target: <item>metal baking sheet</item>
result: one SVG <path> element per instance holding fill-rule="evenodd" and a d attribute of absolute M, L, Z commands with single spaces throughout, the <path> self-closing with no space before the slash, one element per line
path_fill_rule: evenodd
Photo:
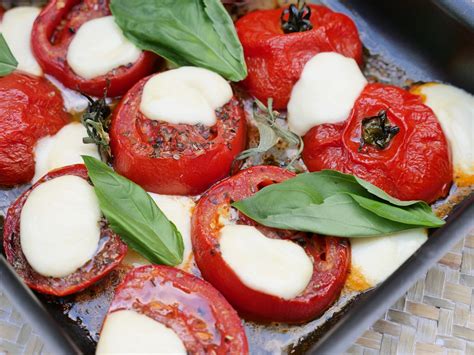
<path fill-rule="evenodd" d="M 425 244 L 395 273 L 378 288 L 359 295 L 347 293 L 320 318 L 302 326 L 268 325 L 264 326 L 246 322 L 246 329 L 252 353 L 258 354 L 295 352 L 328 353 L 341 353 L 412 285 L 420 277 L 459 240 L 474 228 L 474 196 L 469 196 L 469 191 L 453 191 L 450 198 L 465 199 L 450 212 L 447 225 L 433 233 Z M 120 280 L 125 270 L 117 270 L 95 286 L 76 295 L 63 298 L 54 298 L 35 294 L 24 286 L 2 256 L 0 267 L 3 286 L 10 299 L 37 330 L 54 353 L 93 353 L 102 320 L 112 296 L 114 287 Z M 324 4 L 337 11 L 348 14 L 356 22 L 366 49 L 365 59 L 366 63 L 365 74 L 380 81 L 405 86 L 415 81 L 430 81 L 435 80 L 452 81 L 469 89 L 469 83 L 465 84 L 436 63 L 414 43 L 405 37 L 395 21 L 387 21 L 376 8 L 370 7 L 369 2 L 322 0 Z M 0 215 L 8 205 L 23 189 L 0 190 Z"/>

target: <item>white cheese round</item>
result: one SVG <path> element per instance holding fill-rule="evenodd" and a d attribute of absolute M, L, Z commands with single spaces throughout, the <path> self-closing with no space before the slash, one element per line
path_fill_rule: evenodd
<path fill-rule="evenodd" d="M 69 165 L 83 163 L 81 155 L 88 155 L 100 159 L 98 149 L 95 144 L 84 144 L 82 139 L 87 136 L 87 132 L 84 126 L 80 123 L 74 122 L 65 126 L 54 135 L 41 138 L 37 143 L 34 149 L 35 159 L 35 174 L 33 180 L 35 182 L 48 172 L 57 168 Z"/>
<path fill-rule="evenodd" d="M 415 252 L 427 239 L 427 229 L 414 229 L 396 233 L 391 235 L 386 235 L 378 237 L 370 237 L 350 238 L 351 248 L 351 269 L 355 271 L 363 277 L 370 288 L 382 282 L 387 278 Z"/>
<path fill-rule="evenodd" d="M 76 74 L 86 79 L 92 79 L 99 76 L 104 75 L 118 67 L 128 65 L 137 61 L 141 54 L 141 50 L 126 38 L 116 23 L 113 16 L 105 16 L 107 17 L 96 18 L 85 23 L 78 29 L 69 46 L 67 56 L 67 61 L 69 65 Z"/>
<path fill-rule="evenodd" d="M 102 354 L 186 354 L 187 352 L 183 342 L 175 332 L 161 323 L 145 315 L 129 310 L 120 310 L 111 313 L 106 317 L 97 347 L 96 352 L 97 355 Z"/>
<path fill-rule="evenodd" d="M 258 291 L 285 299 L 292 299 L 305 290 L 311 279 L 313 271 L 313 263 L 302 247 L 291 241 L 287 240 L 266 238 L 256 227 L 244 225 L 224 225 L 220 231 L 220 248 L 223 258 L 246 286 Z"/>
<path fill-rule="evenodd" d="M 290 129 L 299 135 L 303 136 L 313 127 L 320 124 L 341 122 L 347 119 L 353 107 L 356 100 L 366 85 L 367 81 L 354 59 L 345 57 L 335 52 L 324 52 L 316 55 L 310 60 L 305 65 L 300 78 L 293 88 L 288 106 L 288 124 Z"/>
<path fill-rule="evenodd" d="M 33 75 L 40 76 L 42 75 L 42 70 L 35 58 L 32 52 L 30 42 L 32 26 L 37 16 L 40 12 L 40 9 L 36 7 L 23 6 L 21 7 L 16 7 L 5 12 L 1 23 L 0 30 L 4 37 L 12 53 L 18 62 L 17 69 Z"/>
<path fill-rule="evenodd" d="M 20 230 L 20 239 L 23 252 L 30 266 L 41 275 L 55 277 L 62 277 L 72 273 L 91 259 L 98 247 L 100 236 L 100 229 L 99 222 L 101 218 L 101 213 L 98 201 L 93 188 L 87 181 L 79 177 L 71 175 L 65 175 L 45 182 L 35 188 L 28 197 L 21 211 Z"/>
<path fill-rule="evenodd" d="M 153 193 L 149 193 L 157 205 L 169 220 L 173 222 L 182 236 L 184 246 L 183 259 L 182 263 L 175 267 L 182 268 L 187 267 L 187 263 L 192 252 L 191 235 L 191 219 L 195 203 L 191 198 L 184 196 L 162 195 Z M 150 264 L 150 262 L 132 249 L 130 247 L 123 262 L 135 267 L 143 265 Z"/>
<path fill-rule="evenodd" d="M 424 103 L 431 108 L 436 115 L 449 142 L 451 147 L 455 173 L 462 178 L 469 176 L 474 176 L 474 96 L 458 88 L 449 85 L 434 83 L 430 83 L 419 86 L 415 92 L 419 91 L 423 95 L 425 99 Z"/>
<path fill-rule="evenodd" d="M 141 112 L 149 119 L 165 121 L 174 124 L 187 124 L 191 125 L 200 124 L 211 126 L 216 123 L 216 119 L 215 110 L 229 102 L 233 95 L 232 89 L 229 83 L 221 76 L 209 70 L 195 67 L 179 67 L 181 68 L 171 70 L 157 74 L 147 81 L 143 89 L 140 107 Z"/>

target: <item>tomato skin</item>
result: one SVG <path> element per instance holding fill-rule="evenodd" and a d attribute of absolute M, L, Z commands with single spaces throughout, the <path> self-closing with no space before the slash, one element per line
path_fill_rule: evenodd
<path fill-rule="evenodd" d="M 93 258 L 73 273 L 64 277 L 59 278 L 47 277 L 39 274 L 31 267 L 22 251 L 20 241 L 20 231 L 21 211 L 30 193 L 38 186 L 44 182 L 65 175 L 74 175 L 88 180 L 87 168 L 82 164 L 76 164 L 57 169 L 48 173 L 26 191 L 10 206 L 5 220 L 3 234 L 3 246 L 7 260 L 13 267 L 17 273 L 31 289 L 46 294 L 57 296 L 66 296 L 83 290 L 105 276 L 117 266 L 125 256 L 127 251 L 127 245 L 121 241 L 120 237 L 114 233 L 106 226 L 101 226 L 100 248 Z"/>
<path fill-rule="evenodd" d="M 381 84 L 368 84 L 359 97 L 349 117 L 345 122 L 334 124 L 323 124 L 312 128 L 304 137 L 303 160 L 310 171 L 317 171 L 325 169 L 334 169 L 346 173 L 354 174 L 374 184 L 389 194 L 402 200 L 423 200 L 430 203 L 448 193 L 452 179 L 452 165 L 449 147 L 438 120 L 430 108 L 424 105 L 419 97 L 397 87 Z M 388 147 L 381 151 L 371 146 L 365 146 L 361 152 L 358 151 L 362 118 L 376 115 L 382 110 L 387 110 L 388 120 L 400 128 L 400 132 L 394 136 Z"/>
<path fill-rule="evenodd" d="M 239 100 L 234 97 L 216 113 L 218 118 L 216 125 L 205 131 L 200 132 L 204 127 L 196 125 L 177 125 L 147 119 L 140 111 L 141 94 L 148 77 L 136 84 L 123 98 L 114 112 L 111 125 L 110 136 L 115 170 L 138 184 L 148 191 L 162 194 L 183 195 L 195 195 L 203 192 L 212 184 L 228 175 L 235 156 L 245 148 L 246 136 L 246 122 L 244 110 Z M 156 144 L 157 140 L 161 141 L 162 150 L 158 152 Z M 190 148 L 197 145 L 203 148 L 196 150 Z M 181 152 L 176 148 L 180 143 L 183 147 Z"/>
<path fill-rule="evenodd" d="M 257 192 L 259 188 L 271 183 L 281 182 L 294 176 L 292 172 L 273 166 L 254 166 L 216 184 L 201 197 L 193 213 L 191 235 L 194 255 L 202 276 L 221 292 L 226 298 L 244 317 L 259 321 L 273 321 L 289 323 L 301 323 L 309 321 L 320 315 L 336 300 L 342 289 L 347 275 L 350 263 L 350 247 L 346 239 L 316 236 L 309 237 L 303 233 L 278 230 L 261 226 L 245 217 L 239 219 L 239 223 L 254 225 L 268 237 L 297 239 L 303 243 L 305 251 L 313 260 L 314 269 L 312 279 L 303 293 L 293 299 L 287 300 L 252 289 L 244 285 L 232 268 L 225 262 L 219 248 L 219 231 L 222 226 L 219 222 L 219 213 L 229 208 L 231 201 L 236 201 L 250 196 Z M 320 258 L 323 252 L 326 256 L 326 262 Z"/>
<path fill-rule="evenodd" d="M 152 73 L 158 61 L 158 57 L 153 53 L 144 51 L 136 62 L 129 66 L 123 66 L 114 69 L 105 75 L 90 79 L 85 79 L 76 74 L 67 63 L 67 51 L 70 43 L 74 36 L 74 32 L 84 23 L 90 20 L 110 15 L 109 1 L 97 0 L 88 0 L 84 1 L 74 0 L 52 0 L 40 13 L 33 26 L 31 38 L 32 51 L 44 72 L 53 76 L 63 83 L 67 87 L 94 96 L 103 96 L 106 89 L 108 97 L 121 96 L 140 79 Z"/>
<path fill-rule="evenodd" d="M 356 26 L 350 18 L 342 14 L 334 12 L 324 6 L 316 5 L 308 5 L 311 9 L 311 21 L 314 29 L 308 31 L 284 34 L 280 26 L 280 16 L 283 9 L 266 10 L 254 11 L 240 18 L 236 23 L 237 32 L 243 47 L 249 76 L 241 83 L 250 93 L 266 104 L 268 98 L 272 97 L 274 109 L 285 109 L 289 100 L 293 86 L 299 78 L 306 62 L 320 52 L 337 52 L 347 57 L 353 58 L 362 66 L 362 46 Z"/>
<path fill-rule="evenodd" d="M 35 165 L 33 149 L 38 139 L 48 135 L 53 135 L 69 122 L 69 116 L 64 110 L 62 97 L 59 91 L 48 81 L 43 78 L 32 76 L 18 71 L 0 78 L 0 186 L 9 186 L 30 182 L 34 175 Z"/>
<path fill-rule="evenodd" d="M 173 267 L 152 265 L 146 265 L 132 270 L 117 289 L 108 314 L 120 310 L 132 310 L 146 315 L 174 330 L 183 342 L 189 354 L 248 354 L 248 346 L 246 336 L 240 319 L 235 311 L 220 293 L 205 281 Z"/>

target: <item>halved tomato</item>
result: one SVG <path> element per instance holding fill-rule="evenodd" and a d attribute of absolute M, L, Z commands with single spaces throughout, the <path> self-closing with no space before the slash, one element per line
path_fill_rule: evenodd
<path fill-rule="evenodd" d="M 52 75 L 69 88 L 94 96 L 103 96 L 106 89 L 108 96 L 113 97 L 122 95 L 139 80 L 153 72 L 159 57 L 150 52 L 144 51 L 136 62 L 129 66 L 122 66 L 113 70 L 106 74 L 92 79 L 85 79 L 74 73 L 66 61 L 68 48 L 76 32 L 82 24 L 93 19 L 110 15 L 109 1 L 105 0 L 52 0 L 40 13 L 33 26 L 31 38 L 31 44 L 34 55 L 45 73 Z"/>
<path fill-rule="evenodd" d="M 116 267 L 126 255 L 127 247 L 115 233 L 104 223 L 101 227 L 100 246 L 93 257 L 85 264 L 74 272 L 64 277 L 56 278 L 40 275 L 30 266 L 23 253 L 20 241 L 20 231 L 21 211 L 30 193 L 41 184 L 49 180 L 66 175 L 74 175 L 88 180 L 87 170 L 83 164 L 77 164 L 54 170 L 43 177 L 29 189 L 22 194 L 9 208 L 4 225 L 3 246 L 6 257 L 8 261 L 28 286 L 36 291 L 57 296 L 65 296 L 80 291 L 101 279 Z"/>
<path fill-rule="evenodd" d="M 192 275 L 175 268 L 165 266 L 147 265 L 132 270 L 118 288 L 109 310 L 108 314 L 122 310 L 131 310 L 149 317 L 173 330 L 183 342 L 188 353 L 193 354 L 248 354 L 248 346 L 246 336 L 241 321 L 236 312 L 219 292 L 206 282 Z"/>
<path fill-rule="evenodd" d="M 245 148 L 246 136 L 246 121 L 244 112 L 241 102 L 235 97 L 221 108 L 216 110 L 217 123 L 211 127 L 200 125 L 172 124 L 162 121 L 150 120 L 140 112 L 140 103 L 144 85 L 151 77 L 147 77 L 137 83 L 122 99 L 113 114 L 110 133 L 110 142 L 114 160 L 113 164 L 116 171 L 137 183 L 148 191 L 162 194 L 183 195 L 194 195 L 202 193 L 211 185 L 217 181 L 229 175 L 232 163 L 236 155 Z"/>
<path fill-rule="evenodd" d="M 58 132 L 69 120 L 69 116 L 64 110 L 62 97 L 59 91 L 46 79 L 18 72 L 0 78 L 0 185 L 8 186 L 30 182 L 33 177 L 35 170 L 34 147 L 38 139 Z"/>
<path fill-rule="evenodd" d="M 326 237 L 298 232 L 286 231 L 261 226 L 239 213 L 234 223 L 256 226 L 264 235 L 270 238 L 289 239 L 301 245 L 313 263 L 313 274 L 307 287 L 300 295 L 291 299 L 284 299 L 255 290 L 245 285 L 223 258 L 219 245 L 219 233 L 222 226 L 219 220 L 221 215 L 229 212 L 231 202 L 251 196 L 267 185 L 284 181 L 294 176 L 292 172 L 273 166 L 256 166 L 245 170 L 215 185 L 204 194 L 196 206 L 192 220 L 192 241 L 194 255 L 198 266 L 204 278 L 220 291 L 233 306 L 245 317 L 261 321 L 275 321 L 291 323 L 302 323 L 313 319 L 325 311 L 337 298 L 341 291 L 345 281 L 350 263 L 350 247 L 348 241 L 340 238 Z"/>

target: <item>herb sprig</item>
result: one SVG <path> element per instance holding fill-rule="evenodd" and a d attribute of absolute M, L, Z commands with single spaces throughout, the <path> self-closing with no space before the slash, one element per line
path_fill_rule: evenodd
<path fill-rule="evenodd" d="M 0 77 L 5 76 L 13 72 L 17 67 L 18 63 L 10 49 L 3 35 L 0 32 Z"/>
<path fill-rule="evenodd" d="M 295 155 L 286 166 L 287 169 L 293 169 L 293 165 L 297 160 L 303 151 L 304 145 L 302 137 L 277 123 L 277 119 L 281 119 L 282 117 L 279 112 L 273 109 L 273 99 L 269 98 L 266 107 L 262 102 L 257 99 L 255 99 L 253 106 L 253 114 L 259 134 L 259 143 L 257 147 L 247 149 L 239 154 L 236 158 L 236 160 L 243 160 L 266 152 L 282 140 L 298 148 Z"/>

